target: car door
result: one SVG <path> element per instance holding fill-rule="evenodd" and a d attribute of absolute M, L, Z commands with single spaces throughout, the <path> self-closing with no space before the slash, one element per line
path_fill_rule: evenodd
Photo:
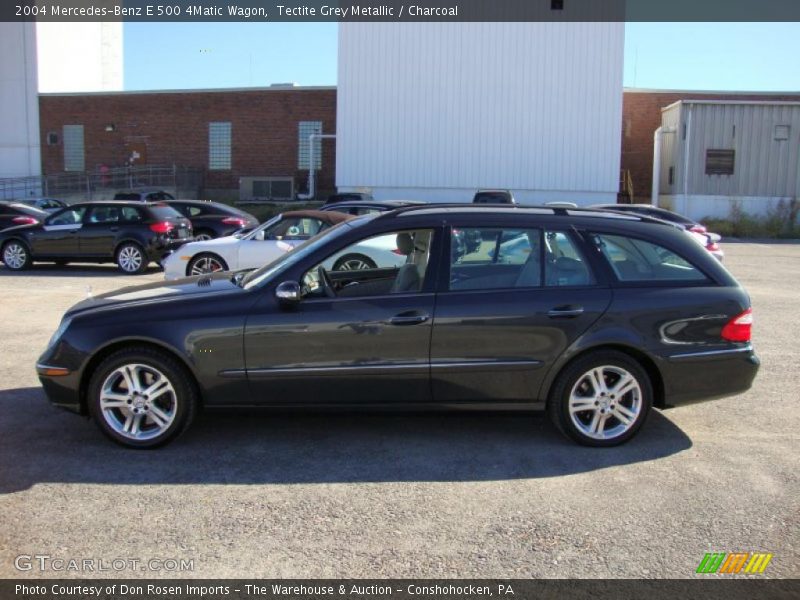
<path fill-rule="evenodd" d="M 116 238 L 119 234 L 122 219 L 121 214 L 122 207 L 120 205 L 104 204 L 99 203 L 90 207 L 84 219 L 83 226 L 78 236 L 79 242 L 79 248 L 81 255 L 89 257 L 108 257 L 113 256 Z"/>
<path fill-rule="evenodd" d="M 397 240 L 400 234 L 407 234 L 415 240 L 413 249 L 405 245 L 407 261 L 404 266 L 354 271 L 326 271 L 323 266 L 334 256 L 345 254 L 367 238 L 348 244 L 332 255 L 317 258 L 299 270 L 305 295 L 294 309 L 279 309 L 271 292 L 264 294 L 247 320 L 245 331 L 245 351 L 248 377 L 254 401 L 263 404 L 290 404 L 298 402 L 322 405 L 407 404 L 426 404 L 430 402 L 429 354 L 432 318 L 435 300 L 434 287 L 436 266 L 430 257 L 438 255 L 442 237 L 434 228 L 410 232 L 392 231 L 380 234 Z M 335 292 L 328 296 L 320 282 L 321 272 L 332 281 Z"/>
<path fill-rule="evenodd" d="M 34 257 L 74 257 L 79 255 L 79 235 L 83 225 L 83 220 L 86 210 L 86 206 L 74 206 L 58 212 L 46 219 L 43 226 L 32 234 L 29 239 Z"/>
<path fill-rule="evenodd" d="M 431 345 L 431 372 L 433 399 L 438 403 L 479 402 L 535 402 L 549 366 L 606 311 L 612 298 L 609 286 L 599 284 L 581 250 L 582 240 L 570 232 L 508 224 L 488 227 L 455 226 L 449 233 L 450 248 L 438 294 Z M 476 240 L 477 247 L 470 251 L 466 249 L 463 239 Z"/>

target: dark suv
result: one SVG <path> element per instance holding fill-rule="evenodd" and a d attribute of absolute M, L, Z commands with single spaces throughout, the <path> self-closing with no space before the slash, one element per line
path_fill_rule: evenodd
<path fill-rule="evenodd" d="M 123 272 L 131 274 L 143 272 L 151 261 L 159 261 L 168 250 L 192 239 L 192 229 L 190 221 L 165 204 L 153 203 L 106 201 L 74 204 L 47 217 L 42 223 L 13 227 L 0 232 L 0 256 L 8 269 L 21 271 L 37 261 L 52 262 L 63 265 L 69 262 L 115 262 Z"/>
<path fill-rule="evenodd" d="M 748 295 L 724 267 L 677 228 L 651 219 L 575 209 L 429 205 L 354 218 L 340 223 L 256 271 L 206 275 L 107 293 L 69 308 L 36 369 L 52 403 L 92 417 L 109 438 L 135 448 L 163 444 L 186 428 L 199 407 L 291 407 L 470 408 L 516 410 L 546 409 L 556 426 L 579 443 L 607 447 L 630 440 L 643 425 L 651 408 L 738 394 L 750 387 L 760 365 L 750 341 L 752 315 Z M 334 271 L 328 266 L 360 246 L 383 252 L 373 269 Z M 473 231 L 481 241 L 478 248 L 460 255 L 450 251 L 458 232 Z"/>

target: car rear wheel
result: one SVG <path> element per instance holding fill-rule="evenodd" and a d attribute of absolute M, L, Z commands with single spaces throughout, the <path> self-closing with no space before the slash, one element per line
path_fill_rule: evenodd
<path fill-rule="evenodd" d="M 143 273 L 147 267 L 148 261 L 143 250 L 138 244 L 132 243 L 124 243 L 118 249 L 116 255 L 116 262 L 120 270 L 128 274 L 136 274 Z"/>
<path fill-rule="evenodd" d="M 615 446 L 632 438 L 642 426 L 652 405 L 653 393 L 649 376 L 639 363 L 625 353 L 611 350 L 593 352 L 568 365 L 558 377 L 553 387 L 548 404 L 548 411 L 551 419 L 560 431 L 582 445 L 601 447 Z"/>
<path fill-rule="evenodd" d="M 8 269 L 16 271 L 24 270 L 30 266 L 32 262 L 31 256 L 29 250 L 23 243 L 13 240 L 6 243 L 3 247 L 2 258 L 5 265 Z"/>
<path fill-rule="evenodd" d="M 187 275 L 190 276 L 229 270 L 226 262 L 219 256 L 212 254 L 200 254 L 191 259 L 187 267 Z"/>
<path fill-rule="evenodd" d="M 373 269 L 377 266 L 375 262 L 367 256 L 360 254 L 348 254 L 337 260 L 332 269 L 336 271 L 343 270 L 352 270 Z"/>
<path fill-rule="evenodd" d="M 186 369 L 172 357 L 154 349 L 142 347 L 123 350 L 113 354 L 101 363 L 92 376 L 88 388 L 88 399 L 90 412 L 101 431 L 117 443 L 133 448 L 152 448 L 165 444 L 186 429 L 192 420 L 196 411 L 197 401 L 196 389 Z"/>
<path fill-rule="evenodd" d="M 206 230 L 200 230 L 195 233 L 194 237 L 194 241 L 205 241 L 210 240 L 215 238 L 213 232 Z"/>

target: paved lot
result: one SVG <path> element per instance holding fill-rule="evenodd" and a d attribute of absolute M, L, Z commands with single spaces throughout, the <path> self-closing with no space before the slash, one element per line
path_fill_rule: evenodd
<path fill-rule="evenodd" d="M 467 415 L 203 415 L 190 432 L 168 448 L 153 452 L 129 452 L 106 441 L 89 421 L 49 407 L 39 387 L 32 367 L 66 307 L 85 296 L 87 284 L 97 293 L 131 283 L 159 280 L 157 271 L 139 277 L 120 277 L 112 267 L 39 268 L 22 276 L 0 271 L 0 577 L 43 576 L 37 571 L 18 573 L 12 563 L 19 554 L 45 554 L 61 558 L 194 559 L 194 573 L 163 573 L 167 576 L 235 577 L 690 577 L 706 551 L 767 551 L 775 554 L 766 575 L 800 577 L 798 453 L 800 437 L 800 327 L 799 323 L 800 245 L 727 244 L 728 267 L 750 289 L 756 314 L 755 341 L 764 365 L 753 389 L 745 396 L 654 413 L 639 437 L 624 447 L 607 450 L 582 449 L 558 437 L 543 416 Z M 155 576 L 159 573 L 124 572 L 125 577 Z M 81 575 L 48 571 L 44 576 Z"/>

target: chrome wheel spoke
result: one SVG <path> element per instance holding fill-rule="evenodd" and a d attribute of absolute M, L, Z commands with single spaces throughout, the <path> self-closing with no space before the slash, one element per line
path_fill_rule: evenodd
<path fill-rule="evenodd" d="M 163 429 L 168 425 L 171 420 L 171 416 L 165 413 L 162 409 L 155 405 L 151 405 L 148 414 L 149 418 L 161 429 Z"/>
<path fill-rule="evenodd" d="M 117 408 L 124 408 L 128 405 L 129 395 L 109 392 L 104 392 L 101 397 L 101 405 L 104 409 Z"/>
<path fill-rule="evenodd" d="M 569 409 L 571 413 L 580 412 L 590 410 L 595 410 L 595 403 L 594 398 L 576 397 L 571 397 L 569 404 Z"/>
<path fill-rule="evenodd" d="M 158 380 L 143 391 L 142 394 L 148 398 L 151 402 L 168 391 L 172 391 L 172 387 L 169 381 L 164 378 Z"/>
<path fill-rule="evenodd" d="M 625 411 L 619 410 L 623 407 L 617 406 L 611 414 L 623 425 L 627 427 L 632 423 L 635 417 L 630 411 Z"/>
<path fill-rule="evenodd" d="M 600 394 L 608 391 L 605 382 L 603 368 L 596 368 L 587 374 L 590 379 L 595 394 Z"/>
<path fill-rule="evenodd" d="M 625 394 L 633 389 L 633 388 L 638 386 L 636 380 L 629 373 L 627 376 L 623 377 L 611 388 L 610 392 L 618 398 L 622 398 Z"/>

